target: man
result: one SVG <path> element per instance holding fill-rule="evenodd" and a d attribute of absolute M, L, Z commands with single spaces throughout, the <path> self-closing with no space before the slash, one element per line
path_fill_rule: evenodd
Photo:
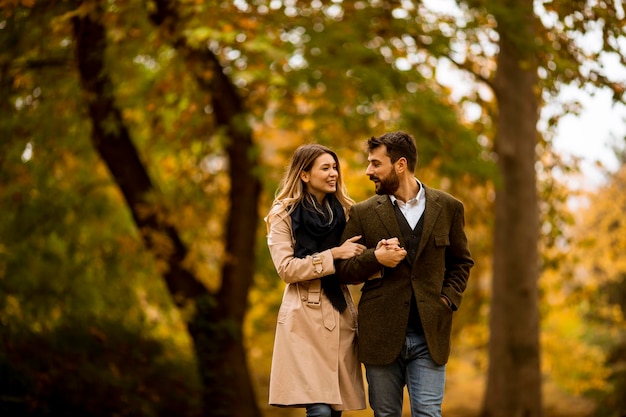
<path fill-rule="evenodd" d="M 368 248 L 360 255 L 337 263 L 337 276 L 345 283 L 364 283 L 358 309 L 359 358 L 365 365 L 369 391 L 369 401 L 376 417 L 401 417 L 404 385 L 408 388 L 412 416 L 440 416 L 445 382 L 445 367 L 450 351 L 450 340 L 453 312 L 459 308 L 473 262 L 464 230 L 464 208 L 462 203 L 445 192 L 425 187 L 414 175 L 417 158 L 417 151 L 414 138 L 405 132 L 391 132 L 368 140 L 368 165 L 366 173 L 375 185 L 377 195 L 352 207 L 342 239 L 362 235 L 361 242 Z"/>

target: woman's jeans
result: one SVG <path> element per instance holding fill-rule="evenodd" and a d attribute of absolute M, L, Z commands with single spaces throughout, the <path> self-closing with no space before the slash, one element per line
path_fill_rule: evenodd
<path fill-rule="evenodd" d="M 445 383 L 445 365 L 441 366 L 437 365 L 433 362 L 429 353 L 424 334 L 408 330 L 405 344 L 398 358 L 390 364 L 381 366 L 375 365 L 366 365 L 366 374 L 369 387 L 369 401 L 376 417 L 402 417 L 403 394 L 404 386 L 407 385 L 410 401 L 412 417 L 424 416 L 435 417 L 440 417 Z"/>
<path fill-rule="evenodd" d="M 311 404 L 306 406 L 306 417 L 341 417 L 342 412 L 334 410 L 327 404 L 318 403 L 316 404 Z"/>

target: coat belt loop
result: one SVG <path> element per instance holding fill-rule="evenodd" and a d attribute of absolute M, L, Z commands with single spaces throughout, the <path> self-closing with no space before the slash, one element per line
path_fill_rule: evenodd
<path fill-rule="evenodd" d="M 320 278 L 315 280 L 312 280 L 308 290 L 307 303 L 309 305 L 313 305 L 317 307 L 321 307 L 322 319 L 325 328 L 331 331 L 336 327 L 336 323 L 334 311 L 332 305 L 328 302 L 321 304 L 320 300 L 321 294 L 321 282 Z"/>
<path fill-rule="evenodd" d="M 320 278 L 315 280 L 312 280 L 308 290 L 307 303 L 308 304 L 316 305 L 320 306 L 321 288 L 321 282 Z"/>

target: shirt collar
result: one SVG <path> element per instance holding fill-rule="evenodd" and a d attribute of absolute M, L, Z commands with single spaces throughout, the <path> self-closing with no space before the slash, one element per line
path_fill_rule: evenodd
<path fill-rule="evenodd" d="M 424 187 L 420 181 L 416 178 L 415 179 L 415 180 L 419 187 L 419 191 L 415 197 L 407 201 L 406 203 L 399 200 L 395 197 L 395 195 L 390 194 L 389 197 L 392 203 L 392 204 L 396 205 L 396 201 L 399 206 L 409 205 L 415 205 L 417 204 L 424 193 Z"/>

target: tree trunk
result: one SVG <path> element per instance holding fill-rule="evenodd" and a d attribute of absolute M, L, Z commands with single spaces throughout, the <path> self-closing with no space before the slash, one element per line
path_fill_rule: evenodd
<path fill-rule="evenodd" d="M 218 125 L 224 126 L 231 140 L 226 149 L 229 156 L 231 185 L 230 195 L 231 208 L 226 224 L 226 257 L 222 270 L 222 282 L 220 290 L 215 294 L 210 293 L 183 263 L 188 251 L 175 227 L 167 222 L 167 216 L 157 215 L 162 209 L 149 202 L 148 194 L 156 192 L 132 142 L 129 132 L 114 101 L 112 81 L 108 75 L 104 61 L 106 45 L 106 31 L 101 22 L 102 12 L 97 7 L 90 14 L 73 18 L 79 74 L 92 123 L 92 142 L 120 188 L 147 247 L 157 259 L 167 265 L 163 277 L 176 305 L 182 308 L 193 307 L 194 313 L 187 325 L 193 344 L 204 389 L 203 398 L 206 416 L 259 417 L 260 413 L 249 374 L 243 340 L 242 326 L 247 303 L 247 294 L 254 275 L 254 245 L 258 219 L 257 204 L 260 194 L 260 181 L 254 173 L 253 146 L 250 128 L 245 124 L 236 90 L 216 65 L 216 59 L 207 59 L 204 64 L 211 67 L 214 77 L 201 77 L 203 88 L 216 90 L 210 91 Z M 194 53 L 196 66 L 202 64 Z M 161 244 L 165 238 L 170 245 Z"/>
<path fill-rule="evenodd" d="M 538 297 L 538 202 L 535 170 L 538 114 L 537 71 L 531 48 L 521 45 L 533 45 L 535 23 L 532 2 L 518 0 L 515 11 L 509 8 L 504 16 L 497 16 L 500 39 L 500 48 L 494 85 L 498 103 L 498 128 L 495 141 L 501 182 L 496 191 L 496 213 L 492 295 L 490 319 L 489 369 L 484 409 L 484 417 L 537 417 L 542 415 Z"/>
<path fill-rule="evenodd" d="M 210 96 L 217 125 L 224 128 L 229 139 L 226 148 L 229 158 L 230 189 L 229 200 L 231 204 L 226 229 L 226 252 L 222 272 L 222 286 L 217 295 L 217 303 L 208 300 L 197 309 L 197 313 L 189 325 L 190 333 L 199 335 L 196 351 L 202 379 L 207 389 L 205 402 L 211 405 L 211 415 L 256 417 L 260 415 L 246 363 L 247 359 L 243 343 L 242 325 L 247 304 L 247 295 L 254 276 L 254 243 L 258 217 L 257 203 L 260 197 L 261 185 L 259 178 L 254 173 L 256 166 L 252 157 L 255 153 L 251 129 L 245 119 L 244 107 L 235 87 L 224 73 L 216 56 L 207 47 L 193 47 L 187 41 L 178 23 L 182 21 L 178 14 L 176 1 L 166 0 L 155 0 L 156 7 L 150 15 L 151 20 L 161 29 L 161 33 L 176 49 L 193 73 L 200 88 Z M 208 333 L 215 338 L 208 342 L 201 337 Z"/>

